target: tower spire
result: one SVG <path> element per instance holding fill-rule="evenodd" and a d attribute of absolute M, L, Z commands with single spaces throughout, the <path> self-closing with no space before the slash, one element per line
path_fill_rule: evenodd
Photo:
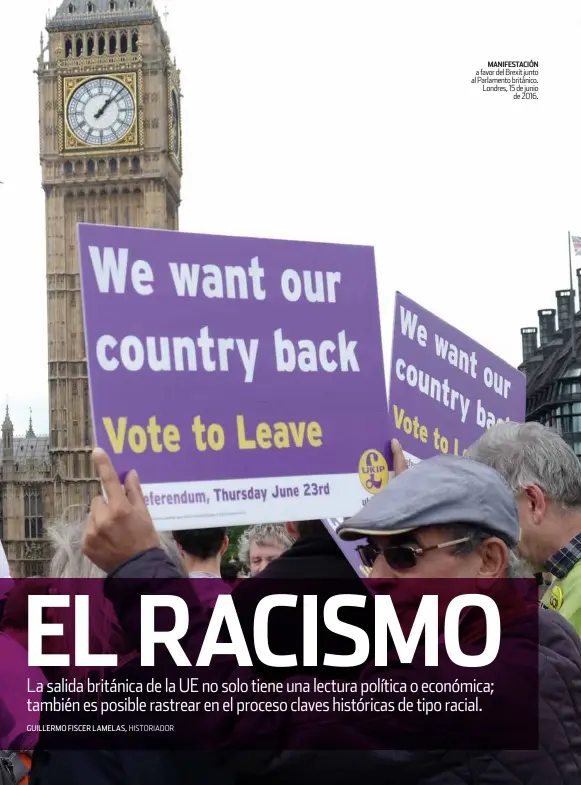
<path fill-rule="evenodd" d="M 10 461 L 12 459 L 13 447 L 13 425 L 10 417 L 8 404 L 6 405 L 5 418 L 2 427 L 2 445 L 4 462 Z"/>
<path fill-rule="evenodd" d="M 29 427 L 27 432 L 26 435 L 27 438 L 33 438 L 35 437 L 35 433 L 33 428 L 32 419 L 32 408 L 30 408 L 29 411 L 30 416 L 29 419 Z"/>

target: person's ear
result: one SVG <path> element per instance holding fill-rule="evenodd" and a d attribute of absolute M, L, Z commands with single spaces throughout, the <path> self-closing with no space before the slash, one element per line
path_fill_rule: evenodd
<path fill-rule="evenodd" d="M 521 495 L 530 513 L 533 523 L 538 525 L 544 518 L 546 514 L 548 505 L 547 499 L 544 492 L 538 485 L 531 484 L 523 486 Z"/>
<path fill-rule="evenodd" d="M 481 561 L 478 578 L 497 578 L 505 576 L 508 568 L 508 549 L 506 544 L 499 538 L 493 537 L 486 540 L 479 545 L 478 550 Z"/>
<path fill-rule="evenodd" d="M 224 538 L 222 546 L 220 550 L 220 558 L 224 555 L 228 548 L 229 544 L 229 539 L 228 535 L 225 535 Z"/>

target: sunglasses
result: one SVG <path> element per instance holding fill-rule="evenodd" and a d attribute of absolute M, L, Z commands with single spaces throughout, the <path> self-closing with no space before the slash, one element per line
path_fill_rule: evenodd
<path fill-rule="evenodd" d="M 416 566 L 418 559 L 430 551 L 439 550 L 457 545 L 468 541 L 470 537 L 465 537 L 427 547 L 422 547 L 415 544 L 405 544 L 390 546 L 379 546 L 373 543 L 369 543 L 356 547 L 363 564 L 366 568 L 372 568 L 377 558 L 382 555 L 389 566 L 396 571 L 408 570 Z"/>

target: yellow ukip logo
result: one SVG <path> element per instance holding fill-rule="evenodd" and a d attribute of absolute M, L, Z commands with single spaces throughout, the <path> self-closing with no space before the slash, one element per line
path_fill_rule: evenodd
<path fill-rule="evenodd" d="M 549 607 L 556 611 L 560 610 L 563 604 L 563 593 L 562 589 L 558 585 L 551 590 L 548 605 L 549 603 Z"/>
<path fill-rule="evenodd" d="M 360 480 L 363 486 L 369 493 L 376 494 L 386 485 L 389 479 L 389 472 L 387 462 L 385 458 L 381 452 L 377 450 L 367 450 L 361 457 L 359 463 L 359 474 Z"/>

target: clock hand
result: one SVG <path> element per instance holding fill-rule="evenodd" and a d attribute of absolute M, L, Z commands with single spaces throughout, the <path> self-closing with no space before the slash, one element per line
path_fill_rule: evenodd
<path fill-rule="evenodd" d="M 94 116 L 95 119 L 99 119 L 104 113 L 105 111 L 115 98 L 110 97 L 102 107 Z"/>
<path fill-rule="evenodd" d="M 110 97 L 99 111 L 94 115 L 94 119 L 99 119 L 104 113 L 110 104 L 114 101 L 117 96 L 117 92 Z"/>

